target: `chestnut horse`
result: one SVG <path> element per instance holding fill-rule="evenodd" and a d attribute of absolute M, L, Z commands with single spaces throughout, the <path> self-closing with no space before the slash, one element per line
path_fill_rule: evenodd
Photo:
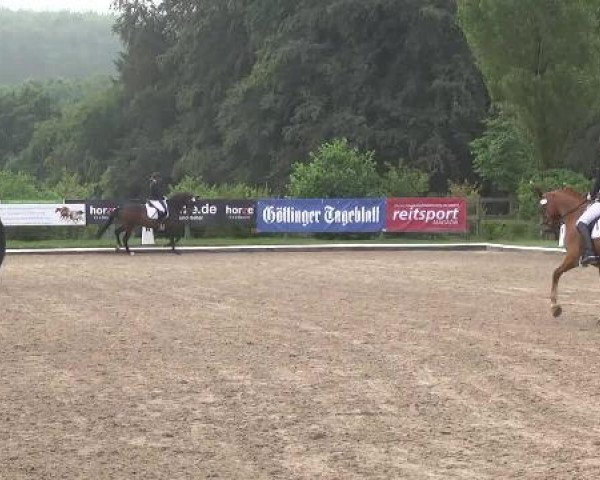
<path fill-rule="evenodd" d="M 164 234 L 171 239 L 169 243 L 173 253 L 179 253 L 175 251 L 175 244 L 183 235 L 183 225 L 179 218 L 179 214 L 188 209 L 193 209 L 195 205 L 196 199 L 194 195 L 190 193 L 185 192 L 174 194 L 166 200 L 169 213 L 168 218 L 158 220 L 149 218 L 144 204 L 131 204 L 116 208 L 110 213 L 108 221 L 101 227 L 97 235 L 98 238 L 107 230 L 110 225 L 116 222 L 121 225 L 115 231 L 117 243 L 116 251 L 118 251 L 124 246 L 128 254 L 132 254 L 129 249 L 128 242 L 134 228 L 139 226 L 154 229 L 157 231 L 164 230 Z M 120 236 L 124 231 L 123 242 L 122 244 Z"/>
<path fill-rule="evenodd" d="M 550 297 L 552 314 L 556 317 L 561 316 L 562 308 L 557 302 L 557 296 L 558 282 L 562 274 L 578 266 L 584 248 L 582 240 L 575 226 L 579 217 L 588 206 L 587 198 L 569 187 L 544 193 L 537 189 L 542 215 L 542 224 L 546 231 L 554 231 L 559 228 L 561 223 L 565 225 L 566 229 L 565 238 L 566 254 L 562 262 L 553 272 L 551 293 Z M 600 239 L 595 239 L 594 244 L 596 251 L 600 251 Z"/>
<path fill-rule="evenodd" d="M 4 227 L 1 220 L 0 221 L 0 266 L 2 265 L 4 258 L 6 249 L 6 245 Z"/>

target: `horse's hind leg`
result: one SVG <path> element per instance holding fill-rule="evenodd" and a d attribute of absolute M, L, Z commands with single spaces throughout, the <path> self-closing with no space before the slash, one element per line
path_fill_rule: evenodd
<path fill-rule="evenodd" d="M 552 286 L 550 298 L 551 304 L 551 308 L 553 316 L 556 317 L 560 316 L 562 313 L 562 307 L 557 303 L 557 299 L 558 283 L 560 278 L 562 274 L 570 270 L 578 265 L 578 257 L 575 257 L 567 255 L 560 266 L 555 269 L 553 273 L 552 280 Z"/>

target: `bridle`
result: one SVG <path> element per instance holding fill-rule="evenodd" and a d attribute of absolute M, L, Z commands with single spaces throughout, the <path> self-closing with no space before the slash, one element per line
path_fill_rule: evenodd
<path fill-rule="evenodd" d="M 584 204 L 588 203 L 588 199 L 585 199 L 575 207 L 564 214 L 560 216 L 560 219 L 561 223 L 565 223 L 566 218 L 573 213 L 574 213 L 581 208 Z"/>
<path fill-rule="evenodd" d="M 587 198 L 565 213 L 561 215 L 559 215 L 558 223 L 560 224 L 564 224 L 566 223 L 566 219 L 572 214 L 578 211 L 584 204 L 588 203 L 588 202 Z M 541 201 L 546 200 L 546 202 L 541 204 L 546 206 L 547 202 L 547 198 L 546 198 Z M 544 222 L 547 226 L 546 222 Z"/>

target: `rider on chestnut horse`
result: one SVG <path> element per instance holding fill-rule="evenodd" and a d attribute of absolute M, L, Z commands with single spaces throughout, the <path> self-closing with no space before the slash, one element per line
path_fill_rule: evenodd
<path fill-rule="evenodd" d="M 592 191 L 588 195 L 588 199 L 593 202 L 577 220 L 576 227 L 582 238 L 584 247 L 584 252 L 580 262 L 582 266 L 599 263 L 600 259 L 594 247 L 592 236 L 592 231 L 596 222 L 600 217 L 600 168 L 597 169 L 596 178 Z"/>

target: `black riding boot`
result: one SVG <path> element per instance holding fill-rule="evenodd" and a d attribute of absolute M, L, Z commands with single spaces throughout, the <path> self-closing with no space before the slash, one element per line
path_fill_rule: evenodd
<path fill-rule="evenodd" d="M 157 222 L 156 230 L 160 231 L 164 231 L 165 229 L 164 218 L 166 215 L 163 211 L 156 209 L 156 217 L 155 221 Z"/>
<path fill-rule="evenodd" d="M 589 226 L 582 222 L 577 223 L 577 229 L 582 237 L 584 246 L 584 253 L 581 259 L 581 265 L 584 266 L 597 263 L 600 259 L 597 255 L 594 246 L 593 241 L 591 237 L 591 230 Z"/>

